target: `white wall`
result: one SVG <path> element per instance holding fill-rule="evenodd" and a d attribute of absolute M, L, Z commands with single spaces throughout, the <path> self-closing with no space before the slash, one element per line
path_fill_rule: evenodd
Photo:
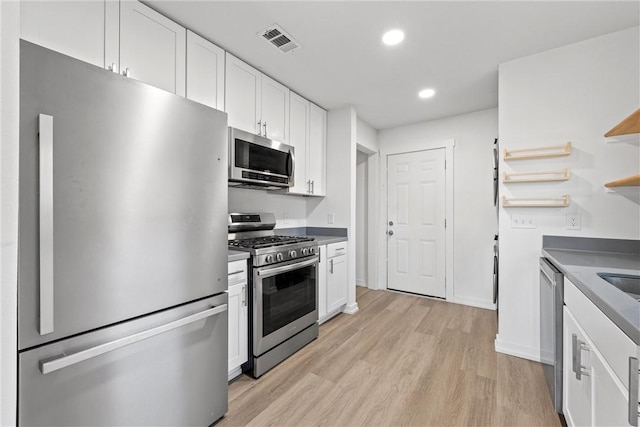
<path fill-rule="evenodd" d="M 328 110 L 327 127 L 327 159 L 326 198 L 307 198 L 307 226 L 348 228 L 348 300 L 345 312 L 354 313 L 358 310 L 355 295 L 356 243 L 355 244 L 356 214 L 356 133 L 357 121 L 355 108 L 350 107 Z M 328 222 L 330 212 L 334 219 L 333 223 Z"/>
<path fill-rule="evenodd" d="M 357 120 L 357 142 L 358 146 L 363 147 L 362 151 L 373 153 L 378 151 L 377 130 L 361 119 L 359 117 Z"/>
<path fill-rule="evenodd" d="M 16 421 L 17 311 L 17 245 L 18 223 L 18 145 L 19 111 L 19 2 L 0 1 L 0 178 L 1 193 L 0 206 L 0 275 L 1 279 L 0 294 L 0 425 L 5 426 L 15 425 Z"/>
<path fill-rule="evenodd" d="M 249 212 L 261 212 L 274 213 L 276 216 L 276 228 L 283 228 L 302 227 L 306 226 L 306 198 L 302 196 L 286 195 L 264 190 L 247 189 L 230 187 L 228 200 L 229 206 L 229 212 L 240 212 L 244 213 Z"/>
<path fill-rule="evenodd" d="M 356 284 L 362 286 L 367 286 L 368 255 L 368 225 L 368 217 L 369 213 L 368 208 L 368 170 L 367 165 L 369 155 L 360 151 L 357 152 L 356 177 L 356 272 Z"/>
<path fill-rule="evenodd" d="M 454 206 L 453 223 L 454 230 L 453 245 L 453 283 L 447 282 L 447 286 L 453 286 L 453 296 L 452 301 L 481 307 L 493 308 L 493 238 L 497 228 L 495 209 L 492 197 L 493 170 L 492 149 L 498 126 L 498 113 L 496 108 L 473 113 L 379 131 L 378 140 L 381 152 L 393 150 L 397 152 L 425 149 L 434 143 L 445 140 L 455 139 L 453 173 L 453 202 Z M 386 158 L 380 158 L 380 173 L 381 188 L 386 180 Z M 386 230 L 383 217 L 378 231 L 382 235 Z M 386 275 L 381 279 L 386 281 Z"/>
<path fill-rule="evenodd" d="M 638 140 L 626 142 L 607 142 L 603 135 L 616 124 L 639 107 L 639 28 L 637 27 L 502 64 L 499 69 L 499 131 L 501 148 L 512 149 L 561 144 L 571 141 L 574 149 L 569 157 L 501 162 L 500 171 L 520 171 L 551 170 L 569 167 L 572 175 L 570 180 L 564 182 L 500 185 L 500 194 L 510 197 L 544 197 L 568 194 L 571 199 L 569 208 L 501 208 L 499 213 L 500 229 L 500 272 L 499 333 L 496 339 L 496 350 L 539 361 L 539 283 L 538 262 L 543 234 L 555 235 L 640 239 L 640 211 L 637 193 L 606 193 L 603 183 L 638 173 L 640 169 L 640 154 Z M 537 229 L 512 229 L 510 221 L 513 214 L 533 215 L 537 221 Z M 582 230 L 565 230 L 566 213 L 581 214 Z"/>

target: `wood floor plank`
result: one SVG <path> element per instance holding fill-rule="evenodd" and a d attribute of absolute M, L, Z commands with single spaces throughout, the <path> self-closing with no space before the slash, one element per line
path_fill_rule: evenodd
<path fill-rule="evenodd" d="M 244 376 L 230 384 L 229 393 L 230 399 L 229 412 L 217 425 L 222 426 L 268 425 L 279 426 L 513 426 L 560 426 L 559 417 L 555 414 L 545 383 L 540 364 L 495 352 L 494 343 L 497 325 L 495 311 L 457 305 L 438 300 L 384 291 L 374 291 L 358 287 L 356 291 L 360 311 L 353 315 L 342 314 L 320 326 L 319 338 L 257 380 Z"/>

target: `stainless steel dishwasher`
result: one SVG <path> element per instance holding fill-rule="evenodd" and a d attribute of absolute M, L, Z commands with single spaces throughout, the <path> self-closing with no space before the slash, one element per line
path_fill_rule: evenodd
<path fill-rule="evenodd" d="M 563 312 L 563 274 L 545 258 L 540 258 L 540 357 L 546 382 L 549 389 L 556 412 L 562 413 L 562 373 L 563 353 L 562 342 Z"/>

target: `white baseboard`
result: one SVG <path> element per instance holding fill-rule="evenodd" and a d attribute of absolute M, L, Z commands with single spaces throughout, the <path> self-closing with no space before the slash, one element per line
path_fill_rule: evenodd
<path fill-rule="evenodd" d="M 359 310 L 359 308 L 357 302 L 354 303 L 350 305 L 346 305 L 343 311 L 343 313 L 348 314 L 354 314 L 358 312 Z"/>
<path fill-rule="evenodd" d="M 487 300 L 470 297 L 455 296 L 452 302 L 465 305 L 486 309 L 492 310 L 496 310 L 496 304 L 491 301 Z"/>
<path fill-rule="evenodd" d="M 365 280 L 360 279 L 356 279 L 356 286 L 367 287 Z"/>
<path fill-rule="evenodd" d="M 496 352 L 498 352 L 534 361 L 537 362 L 541 361 L 540 357 L 540 353 L 539 349 L 533 348 L 519 344 L 515 343 L 508 342 L 501 340 L 497 334 L 494 343 Z"/>
<path fill-rule="evenodd" d="M 228 373 L 228 381 L 230 381 L 242 374 L 242 368 L 240 367 L 238 367 Z"/>

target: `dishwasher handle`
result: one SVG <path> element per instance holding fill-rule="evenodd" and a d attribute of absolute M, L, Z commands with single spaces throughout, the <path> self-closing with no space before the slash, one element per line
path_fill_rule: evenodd
<path fill-rule="evenodd" d="M 43 374 L 47 374 L 81 362 L 127 346 L 186 325 L 221 313 L 227 311 L 227 304 L 223 304 L 180 319 L 154 328 L 112 341 L 84 350 L 68 355 L 61 355 L 45 361 L 40 361 L 40 370 Z"/>

